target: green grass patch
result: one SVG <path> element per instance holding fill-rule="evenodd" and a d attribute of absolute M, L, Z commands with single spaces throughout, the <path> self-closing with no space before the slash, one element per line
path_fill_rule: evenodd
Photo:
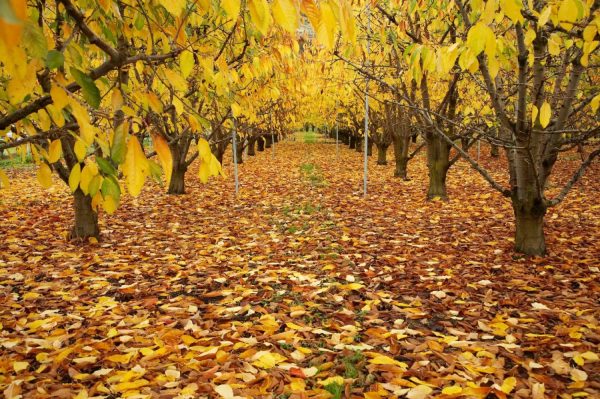
<path fill-rule="evenodd" d="M 306 180 L 312 185 L 318 187 L 323 187 L 328 185 L 325 179 L 322 174 L 321 168 L 313 163 L 304 163 L 300 165 L 300 169 Z"/>
<path fill-rule="evenodd" d="M 343 358 L 342 360 L 345 370 L 344 374 L 346 378 L 356 378 L 359 376 L 359 372 L 356 366 L 359 363 L 364 360 L 364 355 L 358 351 L 353 354 Z"/>
<path fill-rule="evenodd" d="M 318 140 L 317 133 L 313 131 L 304 131 L 303 133 L 302 131 L 302 136 L 304 143 L 311 143 L 309 144 L 317 143 Z"/>

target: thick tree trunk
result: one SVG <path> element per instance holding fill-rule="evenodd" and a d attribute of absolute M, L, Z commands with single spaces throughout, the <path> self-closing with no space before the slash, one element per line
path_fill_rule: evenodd
<path fill-rule="evenodd" d="M 255 137 L 252 137 L 248 138 L 248 150 L 247 155 L 250 156 L 254 156 L 256 155 L 255 148 L 256 139 Z"/>
<path fill-rule="evenodd" d="M 387 165 L 387 152 L 388 146 L 384 145 L 377 145 L 378 155 L 377 164 L 380 165 Z"/>
<path fill-rule="evenodd" d="M 75 219 L 74 227 L 72 227 L 69 238 L 72 239 L 86 239 L 90 237 L 99 238 L 98 214 L 92 209 L 92 199 L 89 195 L 85 195 L 79 188 L 73 194 L 74 203 Z"/>
<path fill-rule="evenodd" d="M 546 253 L 545 239 L 543 230 L 544 226 L 544 217 L 546 210 L 541 199 L 530 199 L 520 200 L 513 196 L 512 204 L 515 216 L 516 225 L 515 242 L 515 251 L 526 254 L 541 256 Z"/>
<path fill-rule="evenodd" d="M 367 155 L 370 156 L 372 155 L 373 151 L 373 141 L 370 137 L 367 143 Z M 364 143 L 363 141 L 363 145 L 364 147 Z"/>
<path fill-rule="evenodd" d="M 185 193 L 185 176 L 187 169 L 186 167 L 182 167 L 181 165 L 176 165 L 174 162 L 172 170 L 171 178 L 168 189 L 168 194 L 175 194 L 177 195 Z"/>
<path fill-rule="evenodd" d="M 265 150 L 265 141 L 264 136 L 259 136 L 257 139 L 257 150 L 261 152 Z"/>
<path fill-rule="evenodd" d="M 271 148 L 272 144 L 272 136 L 273 135 L 269 134 L 265 136 L 264 136 L 266 140 L 265 143 L 265 148 Z"/>
<path fill-rule="evenodd" d="M 433 134 L 428 138 L 427 147 L 427 152 L 428 160 L 427 164 L 429 172 L 429 187 L 427 197 L 430 200 L 436 198 L 447 199 L 446 182 L 446 178 L 449 167 L 449 155 L 450 149 L 449 145 L 438 136 Z"/>
<path fill-rule="evenodd" d="M 409 179 L 407 175 L 408 154 L 409 148 L 410 136 L 401 134 L 393 134 L 393 139 L 395 159 L 395 170 L 394 177 L 400 177 L 405 180 Z"/>
<path fill-rule="evenodd" d="M 278 143 L 279 141 L 279 135 L 277 134 L 276 133 L 273 137 L 275 143 Z"/>
<path fill-rule="evenodd" d="M 236 147 L 237 152 L 236 157 L 237 162 L 238 164 L 242 164 L 243 162 L 244 143 L 244 139 L 240 139 L 238 135 L 238 141 Z"/>
<path fill-rule="evenodd" d="M 348 142 L 350 150 L 351 149 L 356 149 L 357 141 L 357 137 L 353 135 L 350 135 L 349 138 Z"/>

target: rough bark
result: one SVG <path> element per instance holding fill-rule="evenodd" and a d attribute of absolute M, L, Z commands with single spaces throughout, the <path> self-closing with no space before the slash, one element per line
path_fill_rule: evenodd
<path fill-rule="evenodd" d="M 515 216 L 516 225 L 515 240 L 515 251 L 529 255 L 536 255 L 541 256 L 546 253 L 546 249 L 544 233 L 544 216 L 546 212 L 546 208 L 542 200 L 534 197 L 530 198 L 519 199 L 513 196 L 512 204 Z"/>
<path fill-rule="evenodd" d="M 244 139 L 240 139 L 238 135 L 238 141 L 236 145 L 237 154 L 236 155 L 236 160 L 238 164 L 242 164 L 243 162 L 244 143 Z"/>
<path fill-rule="evenodd" d="M 257 143 L 257 150 L 261 152 L 265 150 L 265 141 L 264 136 L 259 136 L 256 141 Z"/>
<path fill-rule="evenodd" d="M 393 135 L 394 152 L 395 156 L 395 169 L 394 176 L 399 177 L 405 180 L 408 180 L 407 169 L 409 158 L 409 148 L 410 136 L 399 133 Z"/>
<path fill-rule="evenodd" d="M 173 165 L 170 183 L 169 182 L 168 194 L 176 194 L 176 195 L 185 193 L 185 175 L 187 168 L 180 165 L 176 165 L 175 162 Z"/>
<path fill-rule="evenodd" d="M 69 238 L 72 239 L 86 239 L 92 237 L 99 238 L 98 214 L 92 209 L 92 198 L 88 195 L 84 194 L 79 188 L 73 193 L 74 204 L 75 220 L 74 225 L 71 230 Z"/>
<path fill-rule="evenodd" d="M 387 165 L 387 152 L 388 146 L 379 144 L 381 145 L 377 145 L 378 154 L 377 163 L 379 165 Z"/>
<path fill-rule="evenodd" d="M 255 156 L 256 154 L 255 149 L 256 139 L 255 137 L 252 137 L 248 138 L 248 150 L 247 155 L 250 156 Z"/>
<path fill-rule="evenodd" d="M 430 200 L 436 198 L 447 199 L 446 182 L 447 171 L 448 171 L 450 164 L 449 158 L 450 146 L 437 135 L 432 135 L 428 138 L 427 149 L 427 164 L 429 172 L 429 187 L 427 197 Z"/>

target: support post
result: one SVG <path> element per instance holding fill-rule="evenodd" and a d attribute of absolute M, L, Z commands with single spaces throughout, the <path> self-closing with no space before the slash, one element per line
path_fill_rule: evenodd
<path fill-rule="evenodd" d="M 364 149 L 363 153 L 364 155 L 363 188 L 363 194 L 365 198 L 367 195 L 368 169 L 368 135 L 369 119 L 368 114 L 369 110 L 368 91 L 368 87 L 369 79 L 370 78 L 366 77 L 365 88 L 365 112 L 364 135 Z M 370 27 L 370 6 L 367 1 L 366 11 L 367 15 L 367 34 L 366 57 L 365 63 L 368 68 L 368 59 L 370 48 L 370 41 L 369 37 Z"/>
<path fill-rule="evenodd" d="M 238 170 L 237 153 L 237 142 L 236 138 L 237 134 L 237 129 L 236 125 L 235 118 L 233 119 L 232 140 L 232 145 L 234 165 L 234 171 L 235 189 L 235 193 L 237 197 L 239 190 Z"/>

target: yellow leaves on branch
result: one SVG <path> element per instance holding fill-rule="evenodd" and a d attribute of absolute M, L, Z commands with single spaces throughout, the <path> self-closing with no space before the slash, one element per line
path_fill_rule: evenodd
<path fill-rule="evenodd" d="M 141 192 L 142 187 L 149 172 L 149 165 L 137 137 L 131 136 L 127 144 L 127 150 L 124 162 L 122 166 L 126 180 L 126 184 L 129 192 L 132 196 L 137 197 Z"/>
<path fill-rule="evenodd" d="M 4 4 L 5 9 L 3 15 L 0 16 L 0 42 L 6 43 L 7 47 L 15 46 L 19 43 L 23 26 L 22 21 L 26 19 L 27 13 L 27 0 L 10 0 L 7 2 L 4 0 L 2 1 L 9 4 Z"/>
<path fill-rule="evenodd" d="M 524 18 L 521 12 L 523 5 L 521 0 L 500 0 L 500 4 L 501 8 L 504 13 L 514 24 L 519 23 L 524 23 Z"/>

